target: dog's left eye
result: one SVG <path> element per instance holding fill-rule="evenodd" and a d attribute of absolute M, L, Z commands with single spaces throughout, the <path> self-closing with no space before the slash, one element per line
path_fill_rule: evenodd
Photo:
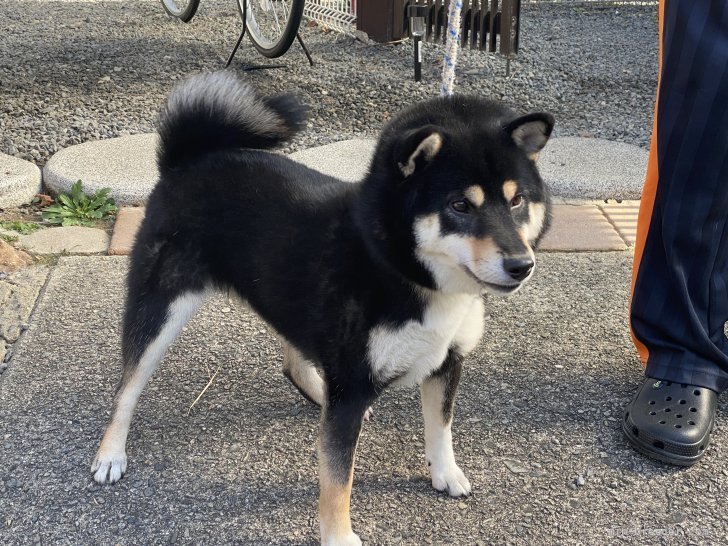
<path fill-rule="evenodd" d="M 510 204 L 512 208 L 516 208 L 523 204 L 524 198 L 523 194 L 516 194 L 511 200 Z"/>
<path fill-rule="evenodd" d="M 465 213 L 469 212 L 470 208 L 469 203 L 465 200 L 457 200 L 450 203 L 450 207 L 455 211 L 459 213 Z"/>

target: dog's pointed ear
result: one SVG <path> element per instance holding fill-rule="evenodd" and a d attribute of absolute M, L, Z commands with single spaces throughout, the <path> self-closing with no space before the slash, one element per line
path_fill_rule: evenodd
<path fill-rule="evenodd" d="M 444 141 L 442 130 L 434 125 L 429 125 L 410 131 L 403 136 L 395 147 L 395 159 L 402 174 L 405 178 L 409 177 L 417 171 L 429 164 L 440 151 Z"/>
<path fill-rule="evenodd" d="M 515 143 L 522 150 L 534 161 L 537 159 L 539 153 L 548 141 L 554 126 L 554 119 L 552 115 L 544 112 L 534 112 L 518 118 L 512 121 L 505 126 L 504 131 Z"/>

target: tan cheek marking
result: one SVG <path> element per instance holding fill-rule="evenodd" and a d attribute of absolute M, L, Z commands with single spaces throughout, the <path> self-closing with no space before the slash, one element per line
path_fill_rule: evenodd
<path fill-rule="evenodd" d="M 471 253 L 474 262 L 482 260 L 489 260 L 498 255 L 498 249 L 492 238 L 487 238 L 481 239 L 470 237 L 466 239 L 471 249 Z"/>
<path fill-rule="evenodd" d="M 417 245 L 421 250 L 426 250 L 432 246 L 440 237 L 440 227 L 439 218 L 437 213 L 433 213 L 429 215 L 417 218 L 414 223 L 414 232 Z"/>
<path fill-rule="evenodd" d="M 465 197 L 476 207 L 480 207 L 484 204 L 485 198 L 484 193 L 481 187 L 476 185 L 474 185 L 467 188 L 464 192 Z"/>
<path fill-rule="evenodd" d="M 533 152 L 535 153 L 528 154 L 529 159 L 530 159 L 534 162 L 536 162 L 538 160 L 539 156 L 539 152 Z"/>
<path fill-rule="evenodd" d="M 519 236 L 523 243 L 528 253 L 533 259 L 535 255 L 530 241 L 532 240 L 528 231 L 528 225 L 516 230 Z"/>
<path fill-rule="evenodd" d="M 533 240 L 537 238 L 543 228 L 546 213 L 546 209 L 544 203 L 533 203 L 529 205 L 529 222 L 525 225 L 526 236 L 529 240 Z"/>
<path fill-rule="evenodd" d="M 415 222 L 417 229 L 430 230 L 437 229 L 439 232 L 439 219 L 437 213 L 431 213 L 431 214 L 417 218 Z"/>
<path fill-rule="evenodd" d="M 518 187 L 517 183 L 512 180 L 506 180 L 503 185 L 503 193 L 506 201 L 510 202 L 516 194 Z"/>
<path fill-rule="evenodd" d="M 527 245 L 528 245 L 528 229 L 525 225 L 524 227 L 517 229 L 517 233 L 518 233 L 520 239 Z"/>

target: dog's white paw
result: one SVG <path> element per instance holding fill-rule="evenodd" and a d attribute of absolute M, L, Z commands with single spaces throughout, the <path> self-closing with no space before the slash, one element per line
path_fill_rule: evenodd
<path fill-rule="evenodd" d="M 368 422 L 374 414 L 373 410 L 370 405 L 365 412 L 363 419 Z"/>
<path fill-rule="evenodd" d="M 117 453 L 104 453 L 99 450 L 91 466 L 91 470 L 94 480 L 100 484 L 108 484 L 116 482 L 122 477 L 126 470 L 127 466 L 127 457 L 125 452 Z"/>
<path fill-rule="evenodd" d="M 452 497 L 457 497 L 468 496 L 471 491 L 471 484 L 460 468 L 453 463 L 452 465 L 438 469 L 431 467 L 432 483 L 433 488 L 439 491 L 445 492 Z"/>
<path fill-rule="evenodd" d="M 362 542 L 358 535 L 352 531 L 348 534 L 340 536 L 334 537 L 329 537 L 322 540 L 322 546 L 362 546 Z"/>

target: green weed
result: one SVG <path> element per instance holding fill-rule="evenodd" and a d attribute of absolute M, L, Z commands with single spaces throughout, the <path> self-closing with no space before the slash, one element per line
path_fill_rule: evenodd
<path fill-rule="evenodd" d="M 99 221 L 115 215 L 118 210 L 113 200 L 107 196 L 111 191 L 108 187 L 98 191 L 92 196 L 88 196 L 83 192 L 81 179 L 72 186 L 70 193 L 60 193 L 56 200 L 56 204 L 46 207 L 42 213 L 43 220 L 52 224 L 59 224 L 63 226 L 71 226 L 78 225 L 92 227 Z"/>
<path fill-rule="evenodd" d="M 41 227 L 36 223 L 30 222 L 16 221 L 4 221 L 0 223 L 0 228 L 14 231 L 19 233 L 23 235 L 27 235 L 37 231 Z"/>

